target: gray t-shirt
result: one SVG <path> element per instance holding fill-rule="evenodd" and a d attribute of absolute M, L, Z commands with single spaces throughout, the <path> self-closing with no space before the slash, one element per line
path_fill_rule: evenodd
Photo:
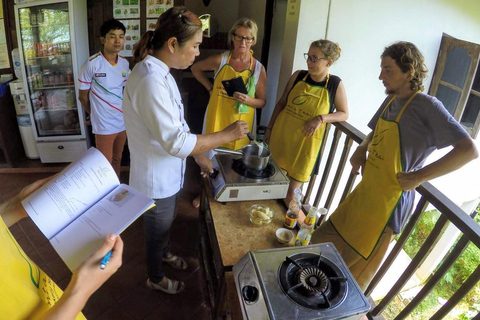
<path fill-rule="evenodd" d="M 404 170 L 406 172 L 422 168 L 427 157 L 436 149 L 440 149 L 454 144 L 460 140 L 470 136 L 462 127 L 448 112 L 440 101 L 435 97 L 420 93 L 411 102 L 406 108 L 399 122 L 399 126 Z M 413 207 L 414 191 L 409 191 L 404 193 L 390 219 L 388 225 L 396 234 L 400 233 L 404 226 Z M 388 120 L 395 120 L 395 119 L 408 98 L 404 99 L 395 99 L 385 111 L 381 118 Z M 391 97 L 387 97 L 368 124 L 371 129 L 374 130 L 379 117 Z"/>

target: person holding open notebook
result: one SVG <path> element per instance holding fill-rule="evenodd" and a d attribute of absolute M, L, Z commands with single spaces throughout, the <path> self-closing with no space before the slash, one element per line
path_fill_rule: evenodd
<path fill-rule="evenodd" d="M 33 183 L 25 188 L 16 196 L 0 204 L 0 284 L 0 316 L 4 319 L 85 319 L 81 311 L 92 294 L 119 269 L 122 263 L 123 243 L 120 237 L 110 233 L 99 248 L 76 269 L 64 293 L 53 280 L 34 263 L 23 251 L 8 229 L 23 218 L 28 217 L 21 201 L 51 180 L 51 177 Z M 113 251 L 107 265 L 104 269 L 100 269 L 100 261 L 109 251 Z"/>
<path fill-rule="evenodd" d="M 209 92 L 210 98 L 205 116 L 202 133 L 206 134 L 220 131 L 233 121 L 242 120 L 248 124 L 250 132 L 255 133 L 255 109 L 264 107 L 266 103 L 266 72 L 262 64 L 253 57 L 251 47 L 256 44 L 258 27 L 255 22 L 247 18 L 240 18 L 233 26 L 228 35 L 228 42 L 231 50 L 220 54 L 213 55 L 194 64 L 191 68 L 193 75 Z M 236 91 L 233 96 L 229 96 L 221 81 L 228 81 L 237 77 L 241 77 L 246 86 L 247 94 Z M 245 138 L 225 144 L 220 147 L 234 150 L 240 149 L 249 143 L 249 139 Z M 209 79 L 204 72 L 214 70 L 214 84 Z M 201 201 L 199 196 L 192 201 L 193 207 L 198 207 Z M 214 152 L 210 152 L 206 155 L 211 158 Z"/>

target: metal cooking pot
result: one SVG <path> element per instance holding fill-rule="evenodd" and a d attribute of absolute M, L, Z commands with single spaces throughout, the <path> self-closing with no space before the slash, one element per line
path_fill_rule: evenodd
<path fill-rule="evenodd" d="M 243 156 L 241 157 L 244 164 L 248 169 L 255 170 L 261 170 L 265 169 L 268 164 L 270 157 L 270 150 L 264 147 L 259 156 L 260 147 L 257 145 L 246 145 L 239 151 L 235 151 L 227 149 L 213 149 L 218 152 L 229 153 Z"/>

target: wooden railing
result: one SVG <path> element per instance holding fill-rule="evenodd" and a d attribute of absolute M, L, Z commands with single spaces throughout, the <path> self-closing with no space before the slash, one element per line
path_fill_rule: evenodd
<path fill-rule="evenodd" d="M 368 319 L 383 319 L 381 314 L 425 260 L 436 244 L 449 222 L 455 225 L 462 233 L 461 237 L 452 250 L 448 253 L 436 272 L 424 283 L 423 287 L 404 309 L 394 319 L 405 319 L 426 297 L 447 272 L 470 242 L 480 249 L 480 227 L 474 220 L 442 193 L 429 183 L 424 183 L 415 190 L 422 196 L 396 244 L 382 265 L 366 290 L 364 295 L 369 296 L 392 265 L 429 203 L 433 205 L 440 212 L 440 216 L 430 234 L 413 259 L 384 298 L 374 305 L 367 315 Z M 349 156 L 352 145 L 361 143 L 366 136 L 361 132 L 346 122 L 332 124 L 327 124 L 324 142 L 320 151 L 320 162 L 323 158 L 324 153 L 329 144 L 329 153 L 322 171 L 318 173 L 321 178 L 320 184 L 316 186 L 317 175 L 313 175 L 308 185 L 304 200 L 305 205 L 309 204 L 330 208 L 340 186 L 341 178 L 345 170 L 351 170 L 348 164 Z M 430 319 L 441 319 L 448 314 L 475 285 L 480 279 L 480 264 L 466 281 Z M 351 192 L 357 176 L 350 173 L 343 189 L 340 202 Z M 320 201 L 327 188 L 327 182 L 334 166 L 336 170 L 324 204 L 320 205 Z M 341 140 L 344 140 L 343 150 L 338 164 L 333 162 Z M 332 127 L 336 128 L 329 143 L 329 132 Z M 480 320 L 480 313 L 473 319 Z M 315 196 L 313 202 L 310 200 Z"/>

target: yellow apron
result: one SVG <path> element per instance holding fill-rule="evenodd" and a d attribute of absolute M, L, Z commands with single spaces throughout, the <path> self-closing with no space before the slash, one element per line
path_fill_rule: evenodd
<path fill-rule="evenodd" d="M 373 251 L 400 199 L 404 193 L 397 179 L 397 173 L 403 171 L 400 135 L 398 123 L 405 109 L 419 92 L 415 92 L 407 101 L 394 121 L 385 120 L 381 116 L 396 97 L 392 97 L 387 104 L 378 120 L 370 146 L 369 153 L 365 166 L 362 180 L 355 189 L 339 206 L 332 215 L 330 219 L 333 225 L 343 239 L 366 260 Z"/>
<path fill-rule="evenodd" d="M 240 114 L 234 106 L 236 101 L 226 93 L 222 84 L 221 81 L 230 79 L 241 76 L 246 84 L 251 76 L 253 75 L 252 68 L 254 59 L 250 55 L 250 67 L 240 72 L 235 71 L 233 67 L 229 63 L 231 56 L 231 52 L 226 63 L 218 73 L 215 78 L 213 88 L 207 109 L 205 129 L 205 134 L 217 132 L 222 130 L 232 123 L 238 120 L 244 120 L 249 126 L 251 132 L 253 129 L 255 110 L 254 108 L 249 108 L 249 112 Z M 241 149 L 244 146 L 250 143 L 249 138 L 245 138 L 222 145 L 221 147 L 233 150 Z"/>
<path fill-rule="evenodd" d="M 18 244 L 0 217 L 0 314 L 2 319 L 35 319 L 44 313 L 59 300 L 62 294 L 62 290 L 41 270 L 26 255 Z M 86 319 L 81 312 L 75 319 Z"/>
<path fill-rule="evenodd" d="M 286 107 L 279 114 L 272 129 L 269 145 L 271 152 L 271 156 L 280 167 L 287 171 L 289 177 L 301 182 L 307 182 L 311 174 L 319 153 L 325 130 L 325 125 L 323 124 L 317 129 L 312 137 L 305 137 L 302 132 L 304 125 L 314 117 L 320 115 L 329 113 L 330 109 L 330 96 L 326 87 L 328 83 L 329 77 L 328 75 L 325 87 L 311 85 L 305 82 L 308 74 L 300 81 L 298 81 L 288 94 Z"/>

